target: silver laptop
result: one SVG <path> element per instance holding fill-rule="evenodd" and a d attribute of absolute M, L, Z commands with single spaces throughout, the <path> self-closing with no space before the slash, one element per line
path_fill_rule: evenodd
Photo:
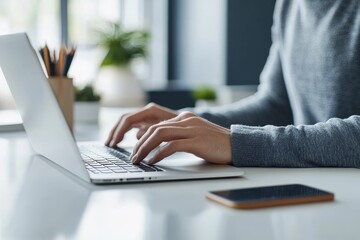
<path fill-rule="evenodd" d="M 168 158 L 155 165 L 148 165 L 144 163 L 137 165 L 132 165 L 129 159 L 129 152 L 119 148 L 109 148 L 100 143 L 89 142 L 85 143 L 76 143 L 69 129 L 44 72 L 43 65 L 39 60 L 37 52 L 31 45 L 26 33 L 16 33 L 18 34 L 4 35 L 0 36 L 0 66 L 10 88 L 18 110 L 22 118 L 27 135 L 35 151 L 82 179 L 86 181 L 98 184 L 116 183 L 139 182 L 190 179 L 238 177 L 245 173 L 241 170 L 232 166 L 210 164 L 201 159 L 185 157 L 181 159 Z"/>

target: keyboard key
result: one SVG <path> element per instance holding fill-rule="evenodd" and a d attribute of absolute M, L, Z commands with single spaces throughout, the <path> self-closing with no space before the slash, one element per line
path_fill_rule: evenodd
<path fill-rule="evenodd" d="M 94 168 L 98 170 L 106 170 L 109 169 L 103 166 L 98 166 L 100 167 L 95 166 Z"/>
<path fill-rule="evenodd" d="M 114 165 L 111 163 L 106 163 L 100 162 L 102 163 L 98 163 L 104 166 L 110 165 Z"/>
<path fill-rule="evenodd" d="M 93 160 L 84 160 L 85 163 L 95 163 L 95 161 Z"/>
<path fill-rule="evenodd" d="M 158 171 L 164 171 L 164 170 L 158 167 L 154 166 L 151 166 L 154 168 Z"/>
<path fill-rule="evenodd" d="M 111 166 L 108 165 L 104 166 L 110 169 L 114 168 L 118 168 L 118 166 L 114 165 L 109 165 Z"/>
<path fill-rule="evenodd" d="M 102 164 L 105 163 L 109 163 L 109 161 L 104 159 L 105 160 L 97 160 L 95 161 Z"/>
<path fill-rule="evenodd" d="M 145 165 L 139 165 L 138 167 L 146 172 L 156 172 L 156 169 L 150 167 Z"/>
<path fill-rule="evenodd" d="M 103 166 L 101 164 L 97 163 L 92 163 L 88 165 L 95 167 L 96 166 Z"/>
<path fill-rule="evenodd" d="M 116 166 L 108 166 L 108 168 L 113 170 L 114 169 L 124 169 L 122 167 Z"/>
<path fill-rule="evenodd" d="M 108 159 L 109 162 L 116 163 L 123 163 L 124 161 L 117 159 L 115 159 L 111 160 L 113 159 L 110 160 Z"/>
<path fill-rule="evenodd" d="M 129 166 L 131 165 L 125 162 L 118 162 L 120 163 L 115 163 L 115 165 L 120 166 Z"/>
<path fill-rule="evenodd" d="M 135 172 L 150 172 L 163 171 L 162 169 L 142 163 L 139 165 L 133 165 L 129 157 L 130 153 L 124 149 L 118 148 L 114 149 L 103 146 L 95 145 L 93 146 L 84 146 L 80 147 L 81 155 L 87 168 L 91 171 L 105 173 L 110 173 L 114 172 L 118 173 Z"/>
<path fill-rule="evenodd" d="M 112 170 L 116 173 L 126 173 L 129 172 L 123 169 L 121 170 Z"/>
<path fill-rule="evenodd" d="M 142 170 L 138 169 L 131 169 L 127 171 L 131 172 L 144 172 Z"/>
<path fill-rule="evenodd" d="M 124 167 L 124 169 L 130 172 L 138 172 L 139 171 L 141 172 L 144 171 L 139 168 L 128 167 Z"/>
<path fill-rule="evenodd" d="M 121 159 L 121 160 L 128 161 L 130 160 L 129 157 L 121 153 L 115 151 L 111 153 L 113 154 L 111 155 L 113 155 Z"/>

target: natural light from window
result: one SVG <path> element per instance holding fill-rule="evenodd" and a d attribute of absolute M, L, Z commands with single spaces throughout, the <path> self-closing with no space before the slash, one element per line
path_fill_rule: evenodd
<path fill-rule="evenodd" d="M 128 29 L 144 29 L 144 0 L 68 0 L 68 28 L 69 44 L 74 44 L 78 49 L 72 65 L 70 69 L 69 76 L 73 77 L 76 85 L 84 85 L 95 81 L 99 68 L 99 64 L 105 53 L 97 46 L 97 41 L 95 33 L 96 27 L 107 21 L 114 22 L 120 22 L 122 26 Z M 0 34 L 4 34 L 24 31 L 28 33 L 33 45 L 37 48 L 46 43 L 53 49 L 58 49 L 61 44 L 61 35 L 60 0 L 0 0 Z M 11 109 L 15 108 L 13 101 L 5 80 L 0 73 L 0 109 Z M 148 65 L 146 61 L 139 61 L 135 63 L 135 71 L 140 79 L 148 78 Z"/>

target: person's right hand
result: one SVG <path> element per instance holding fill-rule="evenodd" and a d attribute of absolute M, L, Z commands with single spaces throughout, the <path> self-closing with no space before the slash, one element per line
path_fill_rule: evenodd
<path fill-rule="evenodd" d="M 134 128 L 138 128 L 139 130 L 137 134 L 137 138 L 139 139 L 142 137 L 149 127 L 162 121 L 170 119 L 175 117 L 179 114 L 177 112 L 167 108 L 158 105 L 150 102 L 147 106 L 136 112 L 123 115 L 116 124 L 111 131 L 105 145 L 111 147 L 115 147 L 123 138 L 126 132 Z"/>

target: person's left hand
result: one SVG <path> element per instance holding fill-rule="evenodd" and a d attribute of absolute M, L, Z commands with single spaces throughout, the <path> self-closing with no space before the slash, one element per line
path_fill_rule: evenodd
<path fill-rule="evenodd" d="M 231 149 L 230 130 L 212 123 L 189 112 L 185 112 L 169 120 L 161 122 L 150 127 L 146 132 L 139 140 L 134 149 L 131 159 L 134 164 L 138 164 L 154 149 L 164 142 L 166 143 L 157 150 L 153 157 L 149 160 L 149 164 L 154 164 L 160 161 L 166 157 L 176 152 L 186 152 L 191 153 L 212 163 L 221 164 L 230 164 L 232 158 Z"/>

